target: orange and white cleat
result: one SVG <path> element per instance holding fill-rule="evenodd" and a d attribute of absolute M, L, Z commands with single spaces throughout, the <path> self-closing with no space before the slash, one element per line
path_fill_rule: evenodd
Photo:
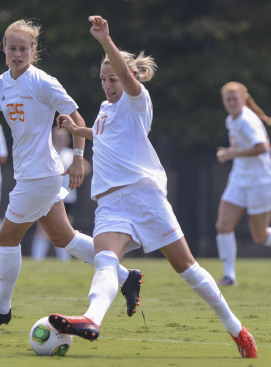
<path fill-rule="evenodd" d="M 65 334 L 69 334 L 76 335 L 85 339 L 92 341 L 98 338 L 100 331 L 100 327 L 94 323 L 86 317 L 81 315 L 79 316 L 69 316 L 57 314 L 51 314 L 49 317 L 49 321 L 52 326 L 61 333 Z"/>
<path fill-rule="evenodd" d="M 239 352 L 243 358 L 257 358 L 257 349 L 256 344 L 252 335 L 251 335 L 247 329 L 242 326 L 242 328 L 237 337 L 235 337 L 230 334 L 233 339 L 237 345 Z"/>

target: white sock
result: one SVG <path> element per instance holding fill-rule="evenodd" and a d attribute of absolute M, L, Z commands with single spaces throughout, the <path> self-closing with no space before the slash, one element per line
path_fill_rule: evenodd
<path fill-rule="evenodd" d="M 94 261 L 95 251 L 94 247 L 93 238 L 77 231 L 76 231 L 75 235 L 71 242 L 64 248 L 66 252 L 73 256 L 82 260 L 92 266 L 94 265 Z"/>
<path fill-rule="evenodd" d="M 269 234 L 268 235 L 267 240 L 262 244 L 269 247 L 271 247 L 271 227 L 268 227 L 267 230 Z"/>
<path fill-rule="evenodd" d="M 119 261 L 117 256 L 114 252 L 105 250 L 98 253 L 95 257 L 95 273 L 92 282 L 88 298 L 90 302 L 90 305 L 87 311 L 84 315 L 98 325 L 101 325 L 103 319 L 107 311 L 115 298 L 118 291 L 118 271 Z"/>
<path fill-rule="evenodd" d="M 50 244 L 50 243 L 49 239 L 43 236 L 35 236 L 32 243 L 31 254 L 32 258 L 35 260 L 40 261 L 46 258 L 47 252 L 49 248 Z"/>
<path fill-rule="evenodd" d="M 218 234 L 216 238 L 217 244 L 218 253 L 219 257 L 223 262 L 224 271 L 224 275 L 229 277 L 234 280 L 236 279 L 235 262 L 236 264 L 237 250 L 236 241 L 234 232 L 230 232 L 232 233 L 226 233 Z"/>
<path fill-rule="evenodd" d="M 220 319 L 227 331 L 232 335 L 236 337 L 239 333 L 242 327 L 241 323 L 232 312 L 229 307 L 212 276 L 196 262 L 193 265 L 183 272 L 179 274 L 183 280 L 185 280 L 191 287 L 216 313 Z"/>
<path fill-rule="evenodd" d="M 82 260 L 92 266 L 94 265 L 95 250 L 94 247 L 93 238 L 77 231 L 74 237 L 70 243 L 65 247 L 66 252 L 67 252 L 71 255 Z M 118 273 L 119 284 L 122 286 L 126 280 L 129 274 L 129 272 L 126 268 L 119 264 Z"/>
<path fill-rule="evenodd" d="M 0 314 L 7 314 L 11 307 L 11 299 L 14 288 L 18 277 L 20 272 L 22 259 L 21 254 L 21 245 L 13 247 L 8 247 L 0 246 Z"/>

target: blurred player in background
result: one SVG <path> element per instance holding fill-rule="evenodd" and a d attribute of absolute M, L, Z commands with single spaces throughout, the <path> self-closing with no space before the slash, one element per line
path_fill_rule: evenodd
<path fill-rule="evenodd" d="M 262 121 L 271 126 L 271 121 L 257 105 L 251 97 L 245 85 L 238 82 L 229 82 L 222 87 L 221 91 L 224 107 L 229 114 L 226 120 L 226 126 L 228 130 L 230 146 L 228 148 L 220 147 L 217 152 L 217 159 L 221 163 L 229 161 L 233 162 L 227 185 L 220 201 L 216 225 L 217 233 L 217 246 L 219 257 L 223 262 L 224 272 L 224 277 L 218 281 L 218 285 L 232 285 L 236 283 L 236 272 L 235 267 L 237 252 L 237 248 L 235 236 L 235 228 L 245 214 L 247 212 L 251 237 L 256 243 L 271 247 L 270 213 L 271 209 L 271 172 L 270 143 L 266 129 Z"/>
<path fill-rule="evenodd" d="M 60 129 L 57 127 L 52 128 L 52 139 L 54 147 L 59 155 L 63 164 L 65 172 L 72 163 L 74 152 L 72 148 L 70 148 L 71 142 L 71 135 L 64 129 Z M 32 252 L 31 252 L 33 260 L 41 261 L 45 259 L 51 245 L 50 239 L 42 227 L 37 223 L 36 231 L 33 237 L 32 246 Z M 73 226 L 74 221 L 75 207 L 77 199 L 77 190 L 69 190 L 69 175 L 63 176 L 63 181 L 62 186 L 66 188 L 70 193 L 63 199 L 67 215 L 70 222 Z M 54 246 L 56 257 L 63 261 L 68 261 L 71 259 L 71 255 L 66 251 L 63 248 Z M 91 174 L 91 166 L 86 159 L 83 159 L 85 176 Z"/>
<path fill-rule="evenodd" d="M 187 282 L 190 286 L 215 312 L 236 343 L 242 357 L 256 358 L 257 351 L 254 339 L 232 312 L 212 276 L 197 263 L 191 252 L 178 222 L 167 199 L 167 176 L 148 137 L 152 125 L 153 109 L 149 93 L 142 83 L 151 80 L 156 70 L 156 64 L 153 59 L 142 52 L 137 56 L 124 51 L 120 52 L 110 37 L 107 21 L 99 16 L 88 17 L 92 24 L 91 33 L 102 46 L 106 54 L 101 64 L 100 75 L 103 89 L 107 100 L 103 102 L 93 128 L 78 127 L 69 115 L 60 115 L 57 120 L 60 127 L 65 127 L 76 136 L 83 136 L 93 141 L 93 175 L 91 187 L 92 199 L 97 200 L 98 204 L 95 214 L 94 243 L 95 247 L 95 272 L 89 294 L 90 305 L 84 315 L 70 317 L 58 314 L 49 315 L 49 321 L 54 327 L 64 333 L 73 334 L 93 341 L 99 336 L 101 323 L 117 293 L 118 286 L 117 271 L 119 263 L 126 251 L 142 246 L 145 252 L 151 252 L 159 249 L 169 262 L 180 278 Z"/>

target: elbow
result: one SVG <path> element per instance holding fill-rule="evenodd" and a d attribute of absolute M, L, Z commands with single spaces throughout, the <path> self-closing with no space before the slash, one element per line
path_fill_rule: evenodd
<path fill-rule="evenodd" d="M 261 150 L 263 151 L 260 153 L 264 153 L 268 152 L 269 148 L 269 144 L 265 143 L 264 145 L 263 143 L 263 146 Z"/>
<path fill-rule="evenodd" d="M 268 152 L 269 148 L 269 144 L 267 143 L 263 143 L 256 146 L 257 155 L 258 154 L 263 154 L 267 152 Z"/>
<path fill-rule="evenodd" d="M 7 161 L 7 157 L 5 156 L 6 157 L 2 156 L 4 157 L 0 157 L 0 165 L 4 165 Z"/>

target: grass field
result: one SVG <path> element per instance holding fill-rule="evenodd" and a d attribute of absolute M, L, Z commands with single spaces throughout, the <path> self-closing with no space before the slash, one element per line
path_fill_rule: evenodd
<path fill-rule="evenodd" d="M 21 273 L 14 292 L 12 305 L 13 317 L 9 325 L 0 325 L 0 367 L 92 367 L 218 367 L 271 367 L 271 290 L 270 259 L 239 259 L 237 264 L 238 286 L 223 288 L 223 293 L 233 311 L 240 319 L 245 326 L 249 328 L 255 339 L 258 347 L 258 359 L 242 359 L 234 343 L 214 313 L 173 271 L 164 259 L 129 259 L 123 262 L 124 266 L 140 268 L 145 274 L 141 292 L 142 300 L 137 312 L 131 319 L 126 316 L 125 298 L 119 293 L 105 318 L 99 339 L 93 343 L 74 336 L 72 347 L 65 357 L 37 357 L 31 349 L 29 342 L 29 331 L 36 320 L 53 312 L 73 315 L 84 313 L 88 305 L 87 295 L 94 270 L 77 260 L 67 263 L 63 263 L 51 258 L 41 263 L 36 263 L 24 257 Z M 221 277 L 222 267 L 217 259 L 200 259 L 200 263 L 216 278 Z M 144 322 L 142 310 L 145 316 Z"/>

